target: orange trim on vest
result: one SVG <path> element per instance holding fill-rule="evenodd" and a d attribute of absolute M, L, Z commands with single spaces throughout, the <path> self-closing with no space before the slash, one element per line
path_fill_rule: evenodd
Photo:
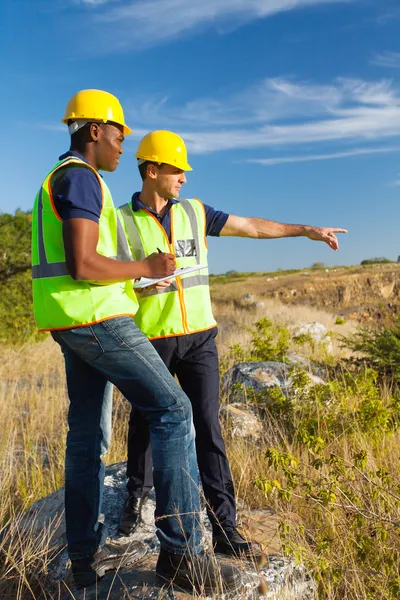
<path fill-rule="evenodd" d="M 187 321 L 187 312 L 185 304 L 184 295 L 181 279 L 178 275 L 175 279 L 177 285 L 177 289 L 180 306 L 182 319 L 182 325 L 185 333 L 188 333 L 189 329 Z M 171 244 L 174 250 L 175 255 L 175 242 L 174 221 L 172 208 L 170 212 L 171 216 L 170 222 L 171 228 Z"/>
<path fill-rule="evenodd" d="M 97 321 L 95 321 L 83 324 L 79 324 L 62 328 L 40 329 L 37 331 L 41 332 L 50 331 L 48 332 L 55 331 L 64 331 L 81 327 L 84 327 L 97 324 L 107 320 L 120 317 L 127 316 L 134 318 L 135 314 L 127 313 L 123 313 L 121 314 L 113 315 L 105 317 Z"/>
<path fill-rule="evenodd" d="M 88 168 L 96 175 L 99 182 L 101 192 L 102 200 L 102 204 L 101 213 L 104 206 L 104 196 L 103 189 L 100 176 L 96 170 L 92 166 L 81 161 L 75 160 L 71 157 L 72 158 L 67 160 L 61 164 L 53 171 L 48 179 L 48 193 L 53 210 L 56 217 L 61 223 L 63 220 L 60 216 L 54 204 L 53 195 L 51 187 L 51 181 L 55 173 L 59 170 L 71 164 Z"/>
<path fill-rule="evenodd" d="M 150 211 L 146 209 L 141 209 L 143 210 L 152 217 L 162 231 L 166 240 L 168 247 L 169 248 L 171 253 L 174 254 L 174 252 L 172 244 L 170 244 L 168 237 L 165 230 L 156 217 Z"/>

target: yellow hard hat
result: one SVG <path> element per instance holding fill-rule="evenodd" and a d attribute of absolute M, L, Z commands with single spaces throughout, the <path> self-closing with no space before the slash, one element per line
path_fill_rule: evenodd
<path fill-rule="evenodd" d="M 62 122 L 66 124 L 70 120 L 76 120 L 81 119 L 106 122 L 110 121 L 123 126 L 125 136 L 133 132 L 125 123 L 124 115 L 122 107 L 118 99 L 110 93 L 105 91 L 92 89 L 78 91 L 68 102 Z"/>
<path fill-rule="evenodd" d="M 158 130 L 149 133 L 141 139 L 136 155 L 136 158 L 146 161 L 168 164 L 176 167 L 185 171 L 191 171 L 192 169 L 187 161 L 187 150 L 183 139 L 178 135 L 172 132 L 164 130 Z"/>

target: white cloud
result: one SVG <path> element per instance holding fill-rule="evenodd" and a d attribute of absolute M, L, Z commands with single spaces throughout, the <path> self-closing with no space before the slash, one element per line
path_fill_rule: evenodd
<path fill-rule="evenodd" d="M 94 12 L 93 17 L 97 25 L 102 22 L 115 25 L 118 32 L 118 43 L 115 36 L 112 40 L 113 47 L 108 47 L 109 51 L 127 48 L 135 49 L 138 45 L 138 37 L 132 32 L 140 32 L 140 47 L 156 45 L 166 40 L 173 39 L 189 33 L 193 35 L 197 29 L 211 26 L 236 26 L 273 15 L 281 12 L 303 8 L 347 2 L 356 2 L 360 0 L 128 0 L 119 2 L 115 6 L 107 0 L 81 0 L 87 5 L 107 4 L 103 10 Z"/>
<path fill-rule="evenodd" d="M 280 77 L 266 79 L 236 93 L 222 89 L 213 97 L 196 98 L 184 103 L 178 103 L 173 95 L 163 95 L 135 97 L 126 102 L 121 98 L 128 124 L 135 129 L 132 136 L 127 139 L 127 143 L 134 143 L 147 132 L 154 129 L 169 129 L 181 134 L 187 143 L 189 150 L 195 153 L 208 153 L 234 150 L 242 153 L 241 160 L 249 159 L 248 151 L 259 149 L 274 149 L 275 158 L 259 159 L 266 164 L 277 164 L 281 162 L 297 162 L 301 160 L 325 160 L 331 158 L 346 158 L 350 156 L 397 151 L 394 147 L 376 147 L 381 143 L 400 136 L 400 91 L 391 80 L 366 81 L 358 79 L 339 78 L 323 84 Z M 281 150 L 296 149 L 306 146 L 309 154 L 299 156 L 298 149 L 292 157 L 275 155 Z"/>
<path fill-rule="evenodd" d="M 387 52 L 376 53 L 373 57 L 370 62 L 375 65 L 382 67 L 391 68 L 396 68 L 394 69 L 400 68 L 400 52 L 396 52 L 386 51 Z"/>
<path fill-rule="evenodd" d="M 315 155 L 306 154 L 298 156 L 281 157 L 262 159 L 250 159 L 245 162 L 247 162 L 270 166 L 289 163 L 306 162 L 326 160 L 337 159 L 363 155 L 397 152 L 400 151 L 400 147 L 396 146 L 394 147 L 366 148 L 358 148 L 351 150 L 327 154 L 319 154 Z"/>
<path fill-rule="evenodd" d="M 308 82 L 297 82 L 291 79 L 276 78 L 265 80 L 235 95 L 221 90 L 220 97 L 195 99 L 182 105 L 173 104 L 174 98 L 166 96 L 146 102 L 140 106 L 140 102 L 134 102 L 127 112 L 131 121 L 145 125 L 150 129 L 167 128 L 180 132 L 187 141 L 191 150 L 200 153 L 228 150 L 240 150 L 267 147 L 286 147 L 323 142 L 369 143 L 395 137 L 400 135 L 400 92 L 391 81 L 386 79 L 369 82 L 361 80 L 340 78 L 327 85 L 321 85 Z"/>

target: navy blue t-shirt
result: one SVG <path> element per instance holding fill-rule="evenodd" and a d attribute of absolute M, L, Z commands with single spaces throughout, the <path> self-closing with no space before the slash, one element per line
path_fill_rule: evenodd
<path fill-rule="evenodd" d="M 54 176 L 51 183 L 54 205 L 61 219 L 66 220 L 73 218 L 85 218 L 99 223 L 102 207 L 102 192 L 98 178 L 93 171 L 84 167 L 73 165 L 59 170 Z M 206 217 L 206 236 L 219 236 L 229 216 L 228 214 L 214 209 L 208 205 L 204 205 Z M 171 234 L 170 219 L 170 207 L 178 200 L 169 200 L 167 209 L 162 216 L 155 211 L 143 205 L 139 198 L 140 193 L 136 192 L 132 198 L 132 207 L 134 211 L 145 208 L 154 214 L 170 238 Z M 87 161 L 80 153 L 69 151 L 59 157 L 59 161 L 69 157 L 76 157 L 87 163 Z"/>
<path fill-rule="evenodd" d="M 99 223 L 102 207 L 102 192 L 99 181 L 96 175 L 92 170 L 82 166 L 70 165 L 56 172 L 51 183 L 54 205 L 61 219 L 66 220 L 73 218 L 84 218 Z M 70 151 L 60 156 L 59 161 L 71 156 L 79 158 L 83 161 L 87 163 L 86 159 L 77 152 Z"/>
<path fill-rule="evenodd" d="M 132 197 L 132 208 L 134 212 L 144 208 L 154 215 L 167 233 L 169 240 L 171 239 L 171 232 L 170 209 L 172 205 L 177 203 L 180 201 L 173 199 L 169 200 L 166 210 L 163 215 L 158 214 L 155 210 L 144 205 L 140 200 L 140 192 L 136 192 Z M 227 221 L 229 214 L 216 210 L 210 206 L 203 204 L 206 216 L 206 235 L 211 236 L 218 237 Z"/>

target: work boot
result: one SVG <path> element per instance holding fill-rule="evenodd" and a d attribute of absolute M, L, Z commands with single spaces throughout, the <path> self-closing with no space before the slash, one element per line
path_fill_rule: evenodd
<path fill-rule="evenodd" d="M 74 582 L 77 587 L 84 587 L 95 583 L 97 579 L 103 577 L 106 572 L 122 568 L 126 566 L 137 562 L 144 557 L 147 552 L 147 547 L 143 543 L 135 541 L 128 544 L 116 544 L 111 542 L 107 543 L 96 551 L 94 555 L 83 559 L 75 560 L 71 560 L 71 566 Z"/>
<path fill-rule="evenodd" d="M 236 528 L 232 526 L 229 526 L 217 533 L 213 533 L 213 545 L 215 553 L 218 553 L 236 557 L 253 555 L 255 550 L 252 543 L 246 541 Z"/>
<path fill-rule="evenodd" d="M 204 593 L 207 595 L 217 592 L 223 593 L 228 592 L 237 592 L 242 586 L 242 582 L 241 575 L 238 569 L 230 565 L 217 564 L 215 557 L 209 555 L 205 553 L 194 555 L 179 555 L 170 553 L 161 548 L 156 567 L 157 579 L 165 585 L 172 585 L 176 587 L 191 592 Z"/>
<path fill-rule="evenodd" d="M 119 531 L 125 535 L 129 535 L 133 533 L 137 528 L 139 524 L 142 520 L 142 510 L 149 497 L 149 493 L 145 493 L 142 498 L 136 498 L 132 496 L 128 497 L 124 504 L 123 511 L 120 521 L 119 527 Z"/>

